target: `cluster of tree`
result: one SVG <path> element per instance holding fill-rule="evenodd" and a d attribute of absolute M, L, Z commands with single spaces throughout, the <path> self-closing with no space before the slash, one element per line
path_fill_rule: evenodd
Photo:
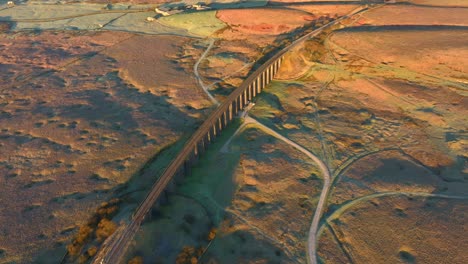
<path fill-rule="evenodd" d="M 179 254 L 176 259 L 176 264 L 197 264 L 199 259 L 203 254 L 205 250 L 203 247 L 198 247 L 200 248 L 195 249 L 195 247 L 189 246 L 185 246 Z M 215 237 L 217 231 L 215 227 L 211 228 L 206 238 L 208 242 L 211 242 Z"/>
<path fill-rule="evenodd" d="M 140 256 L 136 256 L 134 257 L 128 261 L 128 264 L 143 264 L 144 262 L 143 263 L 143 258 Z"/>
<path fill-rule="evenodd" d="M 102 203 L 90 220 L 84 225 L 80 227 L 78 232 L 72 242 L 72 243 L 67 246 L 68 255 L 70 259 L 75 259 L 78 257 L 78 263 L 84 263 L 98 252 L 98 248 L 94 245 L 90 246 L 86 251 L 82 252 L 86 245 L 96 239 L 98 244 L 103 242 L 108 237 L 117 229 L 117 225 L 110 219 L 118 212 L 119 208 L 120 200 L 115 198 L 107 202 Z"/>
<path fill-rule="evenodd" d="M 195 247 L 185 246 L 179 254 L 176 259 L 176 264 L 197 264 L 198 262 L 198 258 L 202 255 L 204 250 L 201 247 L 197 249 L 193 248 Z"/>

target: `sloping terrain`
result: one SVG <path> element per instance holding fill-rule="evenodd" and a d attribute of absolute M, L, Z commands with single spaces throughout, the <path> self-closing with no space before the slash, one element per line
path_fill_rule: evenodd
<path fill-rule="evenodd" d="M 0 162 L 2 175 L 1 182 L 5 188 L 0 195 L 2 211 L 1 222 L 9 225 L 1 237 L 0 246 L 5 252 L 6 260 L 28 262 L 36 254 L 47 249 L 63 248 L 79 225 L 84 222 L 101 201 L 106 200 L 116 187 L 129 180 L 149 158 L 177 140 L 184 133 L 192 131 L 203 109 L 208 105 L 204 95 L 199 91 L 193 79 L 173 62 L 186 39 L 177 37 L 152 37 L 110 33 L 84 34 L 50 33 L 31 35 L 19 33 L 13 39 L 1 38 L 5 49 L 1 59 L 6 70 L 1 72 L 6 83 L 2 85 L 1 138 Z M 148 50 L 143 57 L 139 52 L 142 48 Z M 159 48 L 152 51 L 144 46 Z"/>
<path fill-rule="evenodd" d="M 322 181 L 320 173 L 313 162 L 305 159 L 304 155 L 285 143 L 265 134 L 261 129 L 249 126 L 228 146 L 228 152 L 219 152 L 229 134 L 218 138 L 194 168 L 192 174 L 169 200 L 168 204 L 163 207 L 155 219 L 145 224 L 137 237 L 134 255 L 142 256 L 145 261 L 155 260 L 164 263 L 173 263 L 176 258 L 182 258 L 187 247 L 194 249 L 188 260 L 192 257 L 200 258 L 200 261 L 210 263 L 235 263 L 259 261 L 276 262 L 305 262 L 304 246 L 298 246 L 305 242 L 308 225 Z M 212 226 L 216 231 L 210 236 Z"/>
<path fill-rule="evenodd" d="M 244 126 L 240 120 L 223 132 L 166 204 L 151 214 L 138 233 L 128 257 L 146 263 L 306 263 L 311 244 L 309 232 L 313 216 L 322 212 L 318 233 L 317 261 L 325 263 L 463 263 L 468 262 L 466 234 L 467 174 L 468 58 L 467 4 L 460 0 L 439 1 L 416 0 L 374 9 L 349 19 L 298 46 L 286 55 L 276 79 L 256 98 L 249 115 L 257 121 Z M 7 7 L 6 1 L 0 1 L 0 182 L 3 187 L 0 197 L 0 263 L 56 263 L 65 256 L 67 250 L 73 256 L 66 260 L 85 263 L 94 255 L 106 237 L 131 216 L 134 209 L 186 139 L 213 108 L 206 91 L 222 101 L 263 59 L 301 35 L 355 9 L 356 1 L 209 1 L 215 9 L 200 12 L 192 10 L 160 18 L 153 9 L 159 4 L 176 8 L 176 1 L 95 1 L 71 2 L 31 1 Z M 331 176 L 330 189 L 318 166 L 286 141 L 296 143 L 319 158 Z M 329 191 L 323 211 L 316 205 L 324 190 Z M 265 127 L 286 138 L 270 136 Z M 233 132 L 241 124 L 239 135 Z M 199 1 L 183 1 L 192 5 Z"/>
<path fill-rule="evenodd" d="M 468 256 L 459 249 L 466 243 L 461 234 L 467 234 L 462 226 L 466 219 L 463 209 L 467 200 L 466 154 L 467 146 L 466 135 L 467 90 L 466 31 L 464 26 L 443 26 L 454 24 L 464 25 L 463 9 L 458 9 L 451 17 L 447 8 L 430 10 L 438 15 L 409 15 L 420 12 L 410 8 L 404 9 L 405 14 L 397 10 L 403 6 L 388 6 L 363 15 L 373 21 L 359 19 L 347 21 L 352 27 L 336 31 L 305 43 L 287 55 L 277 80 L 262 94 L 252 112 L 264 122 L 274 126 L 284 134 L 319 154 L 331 168 L 334 178 L 325 213 L 319 233 L 318 256 L 323 263 L 410 263 L 445 262 L 464 263 Z"/>

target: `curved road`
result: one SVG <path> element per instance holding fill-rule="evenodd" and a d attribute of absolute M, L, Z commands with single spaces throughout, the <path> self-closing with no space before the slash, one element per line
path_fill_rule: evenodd
<path fill-rule="evenodd" d="M 204 91 L 210 99 L 214 105 L 220 105 L 219 101 L 214 97 L 213 97 L 209 91 L 207 85 L 206 87 L 201 77 L 200 76 L 198 69 L 200 64 L 202 60 L 204 60 L 208 53 L 212 48 L 214 44 L 215 40 L 216 39 L 210 39 L 210 41 L 209 45 L 197 62 L 195 64 L 193 70 L 196 78 L 199 85 Z"/>
<path fill-rule="evenodd" d="M 381 193 L 376 193 L 369 195 L 360 197 L 354 200 L 348 201 L 326 218 L 323 223 L 320 227 L 317 233 L 317 239 L 319 239 L 324 231 L 325 226 L 333 220 L 338 218 L 346 211 L 351 208 L 356 204 L 373 198 L 402 195 L 410 197 L 412 196 L 421 197 L 431 197 L 443 199 L 457 199 L 462 200 L 468 199 L 468 196 L 457 196 L 453 195 L 436 194 L 417 192 L 379 192 Z"/>
<path fill-rule="evenodd" d="M 254 62 L 250 61 L 249 62 L 245 62 L 243 67 L 242 67 L 235 71 L 223 77 L 217 81 L 212 82 L 212 83 L 207 86 L 208 89 L 211 89 L 214 85 L 226 80 L 227 79 L 232 77 L 236 74 L 240 72 L 248 67 L 254 65 Z"/>
<path fill-rule="evenodd" d="M 246 114 L 244 122 L 234 134 L 226 143 L 222 148 L 222 151 L 226 151 L 228 146 L 232 140 L 235 135 L 240 132 L 242 128 L 249 124 L 254 124 L 260 127 L 262 130 L 292 146 L 304 154 L 315 162 L 322 173 L 324 181 L 323 187 L 320 196 L 313 218 L 312 223 L 309 230 L 307 246 L 308 260 L 312 263 L 316 263 L 316 245 L 317 239 L 316 235 L 321 216 L 323 211 L 328 193 L 331 183 L 331 177 L 329 168 L 315 155 L 306 149 L 275 131 L 259 122 Z"/>
<path fill-rule="evenodd" d="M 325 219 L 327 223 L 337 218 L 341 215 L 347 210 L 356 204 L 360 202 L 374 198 L 389 196 L 393 196 L 402 195 L 406 196 L 431 197 L 439 198 L 444 199 L 456 199 L 463 200 L 468 199 L 468 196 L 457 196 L 453 195 L 437 194 L 418 192 L 379 192 L 381 193 L 376 193 L 369 195 L 360 197 L 356 199 L 347 202 Z M 325 225 L 321 225 L 320 230 L 319 228 L 318 232 L 319 237 L 323 231 Z"/>

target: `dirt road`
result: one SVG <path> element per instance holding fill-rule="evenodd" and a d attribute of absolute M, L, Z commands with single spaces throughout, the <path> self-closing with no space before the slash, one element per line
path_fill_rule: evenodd
<path fill-rule="evenodd" d="M 199 66 L 199 65 L 205 58 L 213 46 L 215 42 L 215 39 L 210 39 L 210 41 L 209 45 L 197 62 L 195 64 L 193 69 L 194 71 L 195 77 L 199 85 L 204 91 L 212 102 L 213 104 L 218 105 L 220 104 L 218 100 L 213 96 L 211 94 L 208 89 L 209 87 L 206 86 L 201 78 L 198 70 Z"/>

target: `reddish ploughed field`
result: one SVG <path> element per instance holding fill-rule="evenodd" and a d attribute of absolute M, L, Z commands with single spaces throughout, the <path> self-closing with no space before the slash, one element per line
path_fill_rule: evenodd
<path fill-rule="evenodd" d="M 305 12 L 292 10 L 278 10 L 272 9 L 260 8 L 258 9 L 230 9 L 218 11 L 217 16 L 219 19 L 225 22 L 234 29 L 240 31 L 241 33 L 254 34 L 264 34 L 275 35 L 288 32 L 294 29 L 302 26 L 306 23 L 314 20 L 315 16 L 309 14 Z M 281 16 L 281 20 L 277 18 Z"/>

